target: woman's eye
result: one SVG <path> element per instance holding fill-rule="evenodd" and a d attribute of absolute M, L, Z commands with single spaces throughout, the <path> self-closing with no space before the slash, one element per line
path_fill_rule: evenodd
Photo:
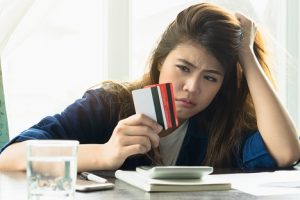
<path fill-rule="evenodd" d="M 191 70 L 189 68 L 183 65 L 177 65 L 177 66 L 181 71 L 185 72 L 189 72 Z"/>
<path fill-rule="evenodd" d="M 204 76 L 205 79 L 209 81 L 216 82 L 217 82 L 217 79 L 211 76 L 205 75 L 207 76 Z"/>

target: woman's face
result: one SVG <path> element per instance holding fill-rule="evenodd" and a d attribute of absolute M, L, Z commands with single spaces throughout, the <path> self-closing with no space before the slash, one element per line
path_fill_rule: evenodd
<path fill-rule="evenodd" d="M 179 45 L 169 53 L 160 69 L 159 83 L 163 83 L 172 82 L 174 89 L 174 94 L 177 114 L 180 121 L 187 119 L 204 110 L 212 101 L 221 87 L 224 77 L 224 71 L 221 65 L 214 56 L 203 47 L 194 45 L 190 41 Z"/>

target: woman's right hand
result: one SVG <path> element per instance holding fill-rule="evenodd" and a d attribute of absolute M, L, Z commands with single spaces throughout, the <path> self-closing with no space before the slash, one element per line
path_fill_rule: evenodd
<path fill-rule="evenodd" d="M 148 152 L 152 147 L 156 148 L 159 144 L 159 137 L 158 133 L 162 132 L 162 126 L 152 119 L 142 114 L 136 114 L 124 119 L 119 121 L 117 125 L 114 130 L 112 135 L 108 142 L 103 145 L 103 151 L 105 157 L 106 163 L 110 169 L 117 169 L 123 164 L 127 157 L 137 154 L 144 154 Z M 101 160 L 104 158 L 102 156 Z"/>

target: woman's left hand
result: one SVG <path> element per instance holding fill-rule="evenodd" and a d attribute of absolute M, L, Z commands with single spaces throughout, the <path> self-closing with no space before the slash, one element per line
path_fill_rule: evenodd
<path fill-rule="evenodd" d="M 239 50 L 239 59 L 242 63 L 245 57 L 246 56 L 250 54 L 248 53 L 253 53 L 253 47 L 255 39 L 257 28 L 254 22 L 253 21 L 242 14 L 240 13 L 235 13 L 236 18 L 237 18 L 240 23 L 243 33 L 243 35 L 241 43 Z"/>
<path fill-rule="evenodd" d="M 278 167 L 287 167 L 299 160 L 300 154 L 300 149 L 297 131 L 294 123 L 291 117 L 279 98 L 264 70 L 259 61 L 263 62 L 265 60 L 261 58 L 258 60 L 254 53 L 255 48 L 254 47 L 254 43 L 257 33 L 257 29 L 253 21 L 238 12 L 235 15 L 239 21 L 243 32 L 243 37 L 240 45 L 238 54 L 239 58 L 238 58 L 243 70 L 254 106 L 257 122 L 258 129 L 268 150 L 273 158 L 276 160 Z"/>

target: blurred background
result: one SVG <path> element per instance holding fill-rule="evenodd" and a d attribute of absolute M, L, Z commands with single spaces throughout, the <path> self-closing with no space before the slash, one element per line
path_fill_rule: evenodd
<path fill-rule="evenodd" d="M 300 127 L 300 112 L 299 80 L 300 74 L 298 69 L 300 56 L 299 45 L 300 18 L 299 14 L 300 2 L 296 0 L 220 0 L 208 1 L 176 0 L 21 0 L 0 0 L 0 36 L 5 33 L 5 40 L 1 44 L 0 58 L 2 71 L 3 84 L 10 137 L 14 136 L 36 123 L 43 117 L 61 112 L 67 106 L 82 96 L 85 91 L 94 85 L 108 79 L 128 81 L 138 78 L 146 68 L 149 56 L 167 25 L 175 18 L 179 11 L 193 4 L 203 2 L 211 2 L 226 8 L 232 12 L 239 11 L 251 17 L 262 30 L 266 40 L 272 62 L 272 70 L 278 84 L 277 88 L 281 99 L 290 112 L 298 128 Z M 4 31 L 3 27 L 9 27 Z"/>

